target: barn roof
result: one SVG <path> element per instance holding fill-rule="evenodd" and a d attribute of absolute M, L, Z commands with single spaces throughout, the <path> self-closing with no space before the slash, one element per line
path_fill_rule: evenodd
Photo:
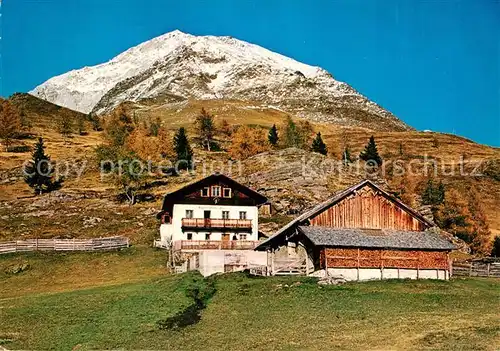
<path fill-rule="evenodd" d="M 278 239 L 283 235 L 285 235 L 288 231 L 305 222 L 310 218 L 320 213 L 325 209 L 339 202 L 360 189 L 366 186 L 369 186 L 378 191 L 383 196 L 390 201 L 396 204 L 428 227 L 432 227 L 435 225 L 419 213 L 382 189 L 371 181 L 367 179 L 359 183 L 338 193 L 332 197 L 300 215 L 277 231 L 276 233 L 260 244 L 256 248 L 256 250 L 264 250 L 268 248 L 272 242 Z"/>
<path fill-rule="evenodd" d="M 316 246 L 354 247 L 367 248 L 386 248 L 405 249 L 450 250 L 455 249 L 454 245 L 436 233 L 429 231 L 418 232 L 408 231 L 361 229 L 341 228 L 337 228 L 314 226 L 299 226 L 298 229 L 303 234 Z"/>

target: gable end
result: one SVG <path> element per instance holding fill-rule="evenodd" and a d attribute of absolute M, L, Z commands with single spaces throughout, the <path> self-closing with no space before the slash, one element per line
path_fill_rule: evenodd
<path fill-rule="evenodd" d="M 408 207 L 397 201 L 391 196 L 368 183 L 338 201 L 331 204 L 309 218 L 310 225 L 337 228 L 391 229 L 395 230 L 422 231 L 426 229 L 430 226 L 412 211 L 408 211 Z"/>

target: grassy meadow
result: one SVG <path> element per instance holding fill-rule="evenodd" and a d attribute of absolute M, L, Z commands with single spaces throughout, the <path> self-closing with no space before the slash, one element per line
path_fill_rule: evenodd
<path fill-rule="evenodd" d="M 385 349 L 496 350 L 500 344 L 500 281 L 492 279 L 458 279 L 450 281 L 395 281 L 352 283 L 340 286 L 317 286 L 315 279 L 293 277 L 251 278 L 240 272 L 204 279 L 197 274 L 167 275 L 165 269 L 166 252 L 138 246 L 120 252 L 87 254 L 31 254 L 0 257 L 0 345 L 10 350 L 21 349 L 87 350 L 94 349 L 206 349 L 265 350 L 340 349 L 376 350 Z M 159 322 L 177 315 L 193 303 L 193 288 L 201 289 L 210 282 L 217 291 L 207 299 L 206 308 L 200 310 L 200 322 L 181 328 L 162 330 Z M 8 273 L 10 267 L 20 264 L 30 265 L 26 271 L 16 274 Z"/>

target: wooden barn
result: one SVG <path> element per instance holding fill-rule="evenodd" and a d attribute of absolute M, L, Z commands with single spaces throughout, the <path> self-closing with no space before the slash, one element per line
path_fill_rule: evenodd
<path fill-rule="evenodd" d="M 256 250 L 268 252 L 267 274 L 289 274 L 340 275 L 349 280 L 358 280 L 404 278 L 416 279 L 420 278 L 449 279 L 450 274 L 448 254 L 454 247 L 449 241 L 440 235 L 434 224 L 414 210 L 383 190 L 371 181 L 367 180 L 349 188 L 301 215 L 286 225 L 268 239 L 257 246 Z"/>

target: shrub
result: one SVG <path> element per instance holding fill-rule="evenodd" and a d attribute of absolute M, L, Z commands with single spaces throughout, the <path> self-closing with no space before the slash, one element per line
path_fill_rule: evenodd
<path fill-rule="evenodd" d="M 490 160 L 485 163 L 483 167 L 483 174 L 495 180 L 500 181 L 500 160 L 498 159 L 493 159 L 495 160 Z"/>
<path fill-rule="evenodd" d="M 7 148 L 7 152 L 18 153 L 22 153 L 29 152 L 31 151 L 31 147 L 27 145 L 20 145 L 16 146 L 11 146 Z"/>

